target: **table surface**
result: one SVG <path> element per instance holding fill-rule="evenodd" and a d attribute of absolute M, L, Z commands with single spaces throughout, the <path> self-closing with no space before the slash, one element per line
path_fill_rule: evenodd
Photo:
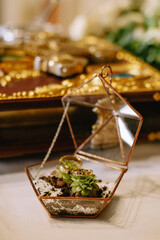
<path fill-rule="evenodd" d="M 77 240 L 81 239 L 85 240 L 92 239 L 110 239 L 151 240 L 160 240 L 160 143 L 137 144 L 129 164 L 129 170 L 124 176 L 112 200 L 99 217 L 95 219 L 65 218 L 56 219 L 50 218 L 36 197 L 32 188 L 24 171 L 24 166 L 42 161 L 43 156 L 39 155 L 33 156 L 27 156 L 0 160 L 0 239 L 5 240 L 27 240 L 32 239 L 37 240 L 52 239 L 59 240 L 63 239 L 67 240 L 72 239 Z"/>

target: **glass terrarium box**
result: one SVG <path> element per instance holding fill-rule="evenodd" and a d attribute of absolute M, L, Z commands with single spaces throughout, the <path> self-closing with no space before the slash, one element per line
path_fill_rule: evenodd
<path fill-rule="evenodd" d="M 62 98 L 62 104 L 64 108 L 64 112 L 50 147 L 42 163 L 26 167 L 26 173 L 34 190 L 36 195 L 48 213 L 50 217 L 88 217 L 93 218 L 98 216 L 111 200 L 123 176 L 126 172 L 128 168 L 128 164 L 140 130 L 142 122 L 142 116 L 114 89 L 111 82 L 112 72 L 109 66 L 104 66 L 100 74 L 96 74 L 82 85 L 77 87 L 70 93 Z M 67 122 L 70 135 L 73 141 L 75 151 L 70 153 L 70 155 L 65 156 L 61 150 L 61 158 L 48 161 L 47 160 L 58 139 L 59 134 L 63 134 L 61 128 L 64 121 Z M 94 95 L 91 93 L 94 88 Z M 75 119 L 78 124 L 75 125 Z"/>

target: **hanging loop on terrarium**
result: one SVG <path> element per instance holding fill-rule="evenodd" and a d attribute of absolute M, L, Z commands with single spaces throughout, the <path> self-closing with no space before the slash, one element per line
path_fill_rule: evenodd
<path fill-rule="evenodd" d="M 112 68 L 108 65 L 106 65 L 102 67 L 100 75 L 103 77 L 101 78 L 104 78 L 109 77 L 110 83 L 111 86 L 112 82 L 112 77 L 113 73 L 112 72 Z M 109 73 L 105 71 L 108 67 L 109 71 Z"/>

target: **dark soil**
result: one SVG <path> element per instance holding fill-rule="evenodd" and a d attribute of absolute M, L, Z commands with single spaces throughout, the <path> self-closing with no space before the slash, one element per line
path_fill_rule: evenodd
<path fill-rule="evenodd" d="M 71 190 L 71 188 L 69 184 L 66 184 L 66 182 L 64 180 L 57 177 L 56 174 L 55 175 L 47 176 L 49 177 L 43 176 L 39 179 L 41 179 L 45 181 L 50 183 L 53 187 L 53 189 L 51 190 L 55 191 L 54 187 L 57 188 L 61 188 L 61 191 L 62 193 L 56 196 L 70 197 L 68 196 L 75 196 L 75 195 Z M 104 188 L 99 188 L 96 192 L 96 194 L 94 194 L 94 198 L 95 197 L 101 198 L 103 194 L 103 190 L 104 191 L 108 188 L 106 187 L 102 187 Z M 50 194 L 51 193 L 47 192 L 46 191 L 44 196 L 50 196 Z"/>

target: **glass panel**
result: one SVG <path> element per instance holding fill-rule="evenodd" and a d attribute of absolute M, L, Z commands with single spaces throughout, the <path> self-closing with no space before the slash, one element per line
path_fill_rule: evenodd
<path fill-rule="evenodd" d="M 64 100 L 65 104 L 67 100 L 70 99 L 73 104 L 73 102 L 80 105 L 89 106 L 93 108 L 95 104 L 96 105 L 100 105 L 111 111 L 112 109 L 113 111 L 113 105 L 111 104 L 111 100 L 109 94 L 108 95 L 109 88 L 108 90 L 108 85 L 104 84 L 99 77 L 95 77 L 92 81 L 90 80 L 82 85 L 81 87 L 74 90 L 73 91 L 73 92 L 64 98 Z M 105 102 L 99 103 L 99 100 L 105 98 Z"/>
<path fill-rule="evenodd" d="M 127 162 L 130 151 L 133 145 L 134 140 L 137 129 L 139 125 L 140 117 L 125 101 L 115 90 L 111 88 L 105 78 L 95 77 L 95 78 L 85 83 L 80 88 L 76 89 L 69 95 L 64 98 L 64 104 L 69 99 L 71 103 L 70 106 L 76 106 L 77 110 L 72 117 L 69 113 L 70 127 L 73 138 L 75 142 L 76 152 L 82 154 L 81 151 L 85 152 L 87 156 L 93 157 L 96 153 L 98 157 L 105 158 L 111 162 L 110 160 L 117 162 L 118 164 Z M 97 87 L 100 86 L 103 88 L 102 94 L 92 94 L 92 87 Z M 82 95 L 79 95 L 83 88 Z M 86 94 L 84 89 L 87 89 Z M 116 117 L 117 123 L 115 120 Z"/>
<path fill-rule="evenodd" d="M 117 122 L 120 134 L 120 135 L 122 142 L 122 147 L 124 151 L 125 159 L 127 162 L 128 157 L 134 142 L 135 137 L 139 124 L 140 121 L 135 119 L 124 117 L 118 116 L 117 118 Z"/>
<path fill-rule="evenodd" d="M 77 148 L 87 139 L 92 137 L 91 135 L 96 133 L 97 130 L 102 127 L 103 123 L 112 116 L 112 106 L 110 102 L 110 98 L 108 94 L 104 95 L 100 95 L 92 96 L 94 95 L 82 96 L 71 96 L 70 99 L 70 103 L 69 110 L 71 108 L 75 110 L 73 111 L 68 111 L 68 113 L 70 123 L 74 136 L 77 145 L 76 148 Z M 113 125 L 113 119 L 109 126 L 111 130 L 111 125 Z M 109 141 L 107 139 L 107 145 L 109 145 Z M 112 139 L 110 139 L 110 142 L 112 142 Z M 65 98 L 67 100 L 70 98 Z M 65 103 L 66 105 L 66 100 Z"/>
<path fill-rule="evenodd" d="M 58 216 L 92 216 L 96 215 L 103 205 L 105 201 L 101 200 L 102 201 L 88 200 L 75 200 L 71 199 L 67 200 L 61 199 L 44 199 L 42 200 L 50 214 L 54 216 L 60 215 Z"/>
<path fill-rule="evenodd" d="M 105 121 L 106 123 L 103 127 L 102 123 L 101 125 L 95 124 L 93 126 L 92 133 L 94 133 L 95 130 L 96 132 L 95 136 L 94 134 L 93 134 L 89 142 L 84 146 L 77 150 L 79 151 L 83 151 L 87 154 L 97 155 L 99 157 L 105 158 L 109 160 L 117 161 L 119 163 L 123 161 L 122 156 L 119 139 L 118 137 L 116 124 L 115 120 L 113 116 L 111 116 L 111 118 L 108 122 L 107 120 Z"/>
<path fill-rule="evenodd" d="M 138 116 L 127 104 L 124 104 L 124 106 L 120 108 L 119 113 L 125 114 L 128 115 L 135 117 L 139 117 Z"/>
<path fill-rule="evenodd" d="M 99 161 L 99 160 L 96 156 L 98 156 L 98 154 L 97 153 L 95 158 L 88 159 L 84 156 L 79 156 L 83 162 L 83 168 L 88 169 L 92 169 L 94 173 L 97 177 L 97 179 L 102 180 L 103 183 L 110 183 L 110 191 L 112 191 L 115 186 L 115 184 L 121 173 L 121 171 L 112 168 L 106 165 L 106 166 L 102 164 L 108 163 L 104 161 Z"/>
<path fill-rule="evenodd" d="M 48 175 L 54 170 L 58 163 L 58 160 L 53 161 L 47 162 L 41 170 L 39 176 L 38 174 L 38 178 L 45 175 Z M 35 165 L 37 166 L 29 167 L 29 171 L 31 178 L 32 178 L 34 179 L 36 175 L 38 170 L 39 170 L 40 165 Z M 41 163 L 42 159 L 40 159 L 40 161 Z"/>
<path fill-rule="evenodd" d="M 91 135 L 92 131 L 92 126 L 96 121 L 97 117 L 94 111 L 92 111 L 93 108 L 87 106 L 83 106 L 75 104 L 72 102 L 70 106 L 73 107 L 74 105 L 74 113 L 72 114 L 68 113 L 69 119 L 72 129 L 75 139 L 76 144 L 77 144 L 76 148 L 82 144 L 85 140 L 86 139 Z"/>
<path fill-rule="evenodd" d="M 139 118 L 139 117 L 135 111 L 128 105 L 127 106 L 126 102 L 117 95 L 116 92 L 112 92 L 112 95 L 111 93 L 110 97 L 112 100 L 112 104 L 114 104 L 114 109 L 120 113 L 118 114 L 128 115 L 132 117 L 136 117 Z"/>

